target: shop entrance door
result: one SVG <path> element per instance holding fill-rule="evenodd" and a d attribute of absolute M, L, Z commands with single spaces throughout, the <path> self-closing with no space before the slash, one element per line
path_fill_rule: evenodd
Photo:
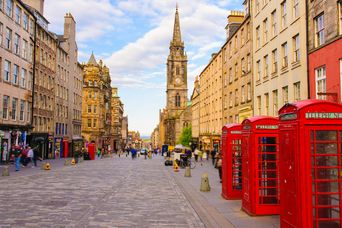
<path fill-rule="evenodd" d="M 324 130 L 320 127 L 308 128 L 306 135 L 309 142 L 306 146 L 310 151 L 309 151 L 311 159 L 311 168 L 312 178 L 311 182 L 312 188 L 312 210 L 312 227 L 323 228 L 333 228 L 341 227 L 341 199 L 342 177 L 341 179 L 342 171 L 342 160 L 341 156 L 342 138 L 342 131 L 337 130 L 332 127 L 324 127 Z"/>

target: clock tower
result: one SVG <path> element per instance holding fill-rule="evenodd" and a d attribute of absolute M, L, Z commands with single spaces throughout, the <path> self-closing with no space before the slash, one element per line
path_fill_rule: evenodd
<path fill-rule="evenodd" d="M 174 23 L 173 38 L 171 42 L 169 48 L 170 52 L 167 61 L 167 91 L 166 89 L 167 96 L 167 100 L 166 109 L 168 110 L 168 114 L 172 116 L 176 116 L 186 109 L 188 100 L 187 97 L 188 90 L 187 87 L 187 58 L 186 54 L 184 50 L 184 43 L 181 39 L 180 22 L 179 18 L 178 7 L 176 7 L 175 19 Z"/>

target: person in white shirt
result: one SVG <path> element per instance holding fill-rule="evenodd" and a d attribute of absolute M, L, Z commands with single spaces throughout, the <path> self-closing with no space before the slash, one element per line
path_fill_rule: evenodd
<path fill-rule="evenodd" d="M 28 147 L 29 151 L 28 150 L 27 158 L 30 160 L 27 162 L 32 162 L 33 164 L 34 154 L 34 153 L 31 147 Z M 32 164 L 32 169 L 34 167 Z"/>

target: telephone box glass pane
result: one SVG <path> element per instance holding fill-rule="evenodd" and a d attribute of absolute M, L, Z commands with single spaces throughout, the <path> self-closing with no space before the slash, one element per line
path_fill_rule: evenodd
<path fill-rule="evenodd" d="M 258 176 L 259 192 L 258 190 L 259 198 L 259 204 L 278 204 L 278 172 L 277 167 L 278 159 L 277 150 L 278 146 L 277 137 L 270 137 L 264 136 L 266 137 L 258 137 Z"/>
<path fill-rule="evenodd" d="M 341 178 L 340 174 L 342 170 L 341 163 L 341 150 L 342 146 L 341 137 L 341 132 L 332 130 L 311 130 L 310 135 L 316 136 L 310 141 L 312 158 L 311 157 L 312 171 L 312 183 L 313 203 L 312 201 L 313 209 L 313 221 L 314 227 L 340 227 L 341 212 L 340 210 Z"/>
<path fill-rule="evenodd" d="M 241 140 L 237 139 L 236 140 L 232 140 L 232 179 L 233 181 L 232 186 L 234 190 L 241 190 L 242 188 L 242 166 L 241 147 Z"/>

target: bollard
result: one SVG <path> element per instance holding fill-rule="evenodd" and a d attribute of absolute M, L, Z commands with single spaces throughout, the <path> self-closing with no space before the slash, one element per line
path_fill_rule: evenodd
<path fill-rule="evenodd" d="M 47 162 L 42 164 L 42 169 L 45 170 L 50 170 L 51 168 L 51 167 L 50 163 Z"/>
<path fill-rule="evenodd" d="M 68 166 L 69 164 L 69 160 L 67 158 L 64 163 L 65 166 Z"/>
<path fill-rule="evenodd" d="M 174 168 L 174 172 L 178 172 L 179 171 L 179 167 L 176 161 L 174 161 L 173 168 Z"/>
<path fill-rule="evenodd" d="M 83 156 L 79 158 L 79 162 L 82 163 L 84 159 L 83 160 Z"/>
<path fill-rule="evenodd" d="M 209 192 L 210 190 L 209 180 L 208 175 L 207 173 L 204 173 L 201 178 L 201 182 L 200 191 L 205 192 Z"/>
<path fill-rule="evenodd" d="M 9 167 L 8 166 L 4 166 L 2 172 L 2 176 L 9 176 Z"/>
<path fill-rule="evenodd" d="M 71 160 L 71 165 L 76 165 L 76 162 L 74 158 Z"/>
<path fill-rule="evenodd" d="M 186 168 L 185 172 L 184 177 L 191 177 L 191 171 L 190 166 L 186 166 Z"/>

